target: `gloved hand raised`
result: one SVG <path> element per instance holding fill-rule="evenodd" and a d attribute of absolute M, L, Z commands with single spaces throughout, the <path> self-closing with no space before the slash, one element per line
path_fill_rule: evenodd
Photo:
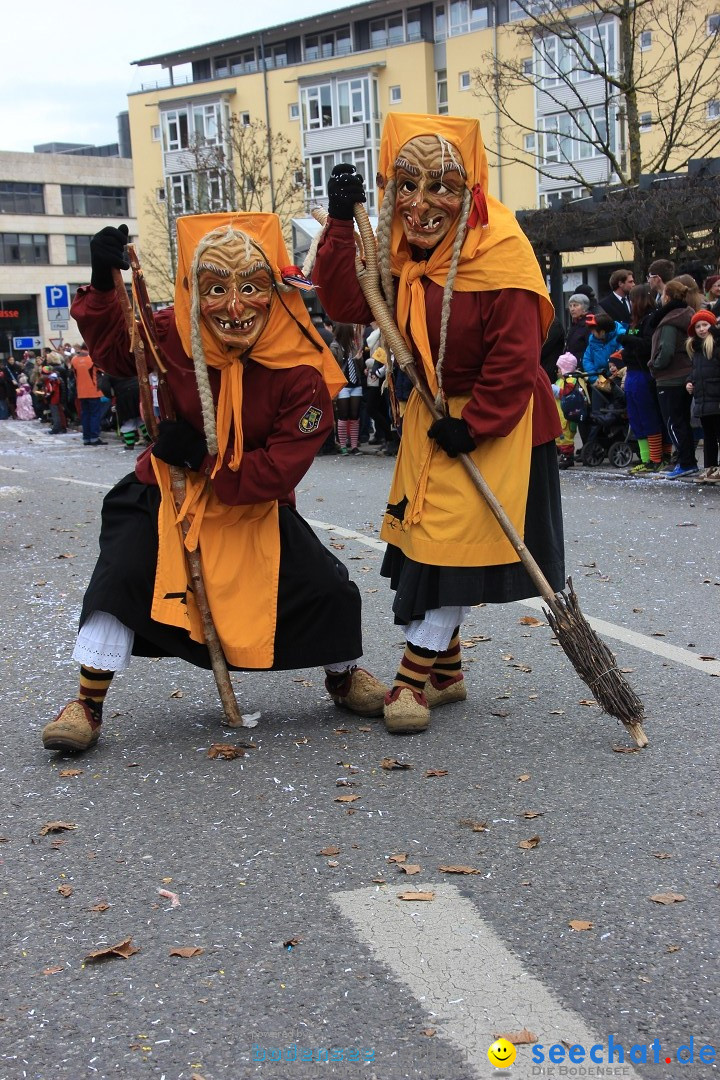
<path fill-rule="evenodd" d="M 462 419 L 446 416 L 435 421 L 428 431 L 428 435 L 435 440 L 450 457 L 456 457 L 461 453 L 470 453 L 476 449 L 476 443 L 470 433 L 466 422 Z"/>
<path fill-rule="evenodd" d="M 366 203 L 366 196 L 363 178 L 351 164 L 343 163 L 335 166 L 328 182 L 328 210 L 329 216 L 341 220 L 351 220 L 353 216 L 353 207 L 355 203 Z"/>
<path fill-rule="evenodd" d="M 114 288 L 112 273 L 113 269 L 127 270 L 129 266 L 129 261 L 125 250 L 128 242 L 129 232 L 127 225 L 123 224 L 116 228 L 108 225 L 92 237 L 90 242 L 91 264 L 91 285 L 99 291 L 108 292 Z"/>
<path fill-rule="evenodd" d="M 194 471 L 199 469 L 208 451 L 205 439 L 193 426 L 183 419 L 175 421 L 161 421 L 159 428 L 159 435 L 152 448 L 152 453 L 161 460 L 171 465 L 186 467 Z"/>

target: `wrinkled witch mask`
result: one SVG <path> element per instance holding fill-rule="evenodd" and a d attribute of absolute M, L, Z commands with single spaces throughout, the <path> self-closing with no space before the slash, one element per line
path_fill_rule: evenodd
<path fill-rule="evenodd" d="M 224 346 L 245 353 L 255 344 L 268 322 L 273 291 L 273 277 L 260 249 L 251 244 L 248 238 L 234 236 L 228 240 L 209 245 L 202 253 L 197 268 L 197 284 L 201 318 L 214 337 Z"/>
<path fill-rule="evenodd" d="M 465 187 L 466 172 L 459 152 L 450 143 L 436 135 L 424 135 L 413 138 L 402 147 L 395 162 L 396 195 L 395 210 L 401 219 L 406 238 L 412 246 L 431 250 L 450 232 L 460 215 Z"/>

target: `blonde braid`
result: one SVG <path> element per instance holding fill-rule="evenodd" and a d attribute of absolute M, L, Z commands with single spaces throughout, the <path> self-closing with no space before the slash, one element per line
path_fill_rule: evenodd
<path fill-rule="evenodd" d="M 438 405 L 442 400 L 442 371 L 445 355 L 447 335 L 454 284 L 458 268 L 461 250 L 465 239 L 467 223 L 472 205 L 472 199 L 471 192 L 465 187 L 462 208 L 458 221 L 456 234 L 449 268 L 444 289 L 441 313 L 441 321 L 436 375 L 439 389 L 438 398 Z"/>
<path fill-rule="evenodd" d="M 217 430 L 213 396 L 210 384 L 200 327 L 200 307 L 197 283 L 197 269 L 201 253 L 207 245 L 201 241 L 196 250 L 190 272 L 190 331 L 191 349 L 197 387 L 200 400 L 204 432 L 209 454 L 218 454 Z"/>
<path fill-rule="evenodd" d="M 385 191 L 383 202 L 379 215 L 376 233 L 378 246 L 378 260 L 383 290 L 388 307 L 393 311 L 395 302 L 395 291 L 390 259 L 392 226 L 395 208 L 396 182 L 394 178 L 388 181 Z"/>

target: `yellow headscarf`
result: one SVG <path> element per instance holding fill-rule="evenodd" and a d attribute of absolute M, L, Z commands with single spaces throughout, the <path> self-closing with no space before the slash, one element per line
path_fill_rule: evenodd
<path fill-rule="evenodd" d="M 385 121 L 379 155 L 379 173 L 383 186 L 395 175 L 394 164 L 403 146 L 417 136 L 437 135 L 452 145 L 461 157 L 467 175 L 466 184 L 474 202 L 453 288 L 461 292 L 487 291 L 508 288 L 525 289 L 539 296 L 543 337 L 547 331 L 554 313 L 540 269 L 530 244 L 510 210 L 487 193 L 488 167 L 479 122 L 473 119 L 445 116 L 393 113 Z M 397 286 L 397 314 L 399 326 L 410 347 L 414 343 L 421 355 L 428 382 L 435 393 L 437 385 L 427 332 L 424 293 L 420 279 L 424 276 L 441 286 L 445 286 L 456 232 L 452 229 L 425 261 L 414 261 L 398 215 L 391 224 L 391 270 L 399 279 Z"/>
<path fill-rule="evenodd" d="M 276 286 L 282 286 L 281 273 L 290 263 L 277 215 L 254 213 L 195 214 L 177 220 L 178 262 L 175 292 L 175 319 L 180 338 L 187 355 L 193 356 L 191 337 L 191 269 L 198 244 L 215 230 L 230 229 L 249 236 L 270 269 Z M 314 328 L 306 307 L 299 293 L 294 288 L 287 292 L 277 291 L 272 297 L 269 320 L 249 354 L 254 361 L 268 368 L 283 369 L 305 364 L 321 372 L 333 398 L 346 382 L 332 354 Z M 222 373 L 217 412 L 218 457 L 215 472 L 220 467 L 228 445 L 231 427 L 234 433 L 234 445 L 229 467 L 235 471 L 239 470 L 242 454 L 242 357 L 231 350 L 226 350 L 200 319 L 200 330 L 205 362 Z M 304 328 L 311 340 L 302 333 L 297 324 Z"/>

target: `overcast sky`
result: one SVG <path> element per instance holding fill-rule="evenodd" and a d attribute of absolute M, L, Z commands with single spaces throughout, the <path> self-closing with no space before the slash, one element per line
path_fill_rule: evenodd
<path fill-rule="evenodd" d="M 131 61 L 196 44 L 224 38 L 349 5 L 347 0 L 263 0 L 259 4 L 248 1 L 212 5 L 193 0 L 94 0 L 75 0 L 71 5 L 43 0 L 14 0 L 3 5 L 2 56 L 0 63 L 0 151 L 32 151 L 34 145 L 52 141 L 101 144 L 117 142 L 117 114 L 127 109 L 127 95 L 160 78 L 163 69 L 132 66 Z"/>

